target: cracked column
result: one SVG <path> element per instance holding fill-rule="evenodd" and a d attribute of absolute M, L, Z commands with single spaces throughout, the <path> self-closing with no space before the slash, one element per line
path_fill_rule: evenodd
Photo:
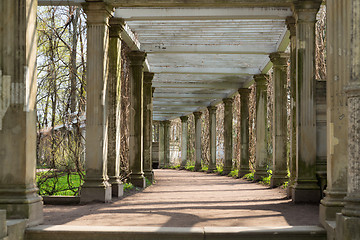
<path fill-rule="evenodd" d="M 269 55 L 270 59 L 273 64 L 273 92 L 274 96 L 273 123 L 273 163 L 272 176 L 271 180 L 270 187 L 276 187 L 281 185 L 288 180 L 287 173 L 287 142 L 288 144 L 287 135 L 287 105 L 286 107 L 287 99 L 287 65 L 289 54 L 282 52 L 276 52 Z"/>
<path fill-rule="evenodd" d="M 267 79 L 268 75 L 263 74 L 254 75 L 255 84 L 256 88 L 256 123 L 255 127 L 256 135 L 256 154 L 255 167 L 254 180 L 258 181 L 267 176 L 268 157 L 267 144 L 268 146 L 267 139 Z"/>
<path fill-rule="evenodd" d="M 144 163 L 144 174 L 147 179 L 152 183 L 154 179 L 154 175 L 152 167 L 152 91 L 152 80 L 154 76 L 154 73 L 144 72 L 144 78 L 143 101 L 143 111 L 144 117 L 143 115 L 144 121 L 143 131 L 144 141 L 144 157 L 143 155 Z"/>
<path fill-rule="evenodd" d="M 336 239 L 348 240 L 356 239 L 360 239 L 360 156 L 360 28 L 360 18 L 359 14 L 360 10 L 360 1 L 352 1 L 352 11 L 349 15 L 352 20 L 352 24 L 345 22 L 344 26 L 351 33 L 350 54 L 350 77 L 349 84 L 344 88 L 347 95 L 348 113 L 348 161 L 347 184 L 347 193 L 345 199 L 345 206 L 343 209 L 341 214 L 337 214 L 336 225 Z M 342 7 L 349 7 L 349 2 L 346 1 Z M 351 25 L 352 29 L 347 28 Z M 346 33 L 345 37 L 350 35 Z"/>
<path fill-rule="evenodd" d="M 167 168 L 170 166 L 170 122 L 171 121 L 167 120 L 165 121 L 164 122 L 164 167 Z"/>
<path fill-rule="evenodd" d="M 240 167 L 238 175 L 240 178 L 249 173 L 250 173 L 249 164 L 250 157 L 249 140 L 249 97 L 251 90 L 247 88 L 242 88 L 238 90 L 238 91 L 240 95 L 240 109 L 241 113 L 240 126 L 240 152 L 241 150 L 240 159 Z"/>
<path fill-rule="evenodd" d="M 129 133 L 130 131 L 129 144 L 129 162 L 131 174 L 130 176 L 130 180 L 133 185 L 137 187 L 144 188 L 146 187 L 145 177 L 143 171 L 143 65 L 146 57 L 146 53 L 141 51 L 132 51 L 129 55 L 131 72 L 130 85 L 130 108 L 129 115 L 130 121 Z"/>
<path fill-rule="evenodd" d="M 196 171 L 200 171 L 202 169 L 201 162 L 201 123 L 201 117 L 202 113 L 200 112 L 194 112 L 195 122 L 195 166 L 194 170 Z"/>
<path fill-rule="evenodd" d="M 83 185 L 81 189 L 80 199 L 81 203 L 92 202 L 94 201 L 107 202 L 111 200 L 111 186 L 108 181 L 107 168 L 108 136 L 107 90 L 108 72 L 109 23 L 109 19 L 113 11 L 112 7 L 100 1 L 88 1 L 82 5 L 87 16 L 87 84 L 86 88 L 87 93 L 86 124 L 86 174 Z"/>
<path fill-rule="evenodd" d="M 165 157 L 164 156 L 165 151 L 164 138 L 165 140 L 164 133 L 164 121 L 160 121 L 159 124 L 159 168 L 164 168 L 164 161 Z"/>
<path fill-rule="evenodd" d="M 210 173 L 215 171 L 216 169 L 216 113 L 217 107 L 215 106 L 210 106 L 206 109 L 208 109 L 209 115 L 209 130 L 210 150 L 210 160 L 208 170 Z"/>
<path fill-rule="evenodd" d="M 12 1 L 8 0 L 6 1 L 0 1 L 0 22 L 3 24 L 0 29 L 0 139 L 0 209 L 6 209 L 6 219 L 28 219 L 27 224 L 28 226 L 40 224 L 43 220 L 43 212 L 42 199 L 37 193 L 38 189 L 36 185 L 35 170 L 36 172 L 36 111 L 35 107 L 36 99 L 36 38 L 36 17 L 37 1 L 25 0 Z"/>
<path fill-rule="evenodd" d="M 291 197 L 293 186 L 295 182 L 296 174 L 296 25 L 296 21 L 294 17 L 287 17 L 286 20 L 287 27 L 290 33 L 290 152 L 289 165 L 290 177 L 287 192 L 288 197 Z"/>
<path fill-rule="evenodd" d="M 292 198 L 293 202 L 320 202 L 320 189 L 317 183 L 316 174 L 316 141 L 317 137 L 316 128 L 316 110 L 315 87 L 315 29 L 316 15 L 322 1 L 318 0 L 313 2 L 305 1 L 299 1 L 295 2 L 295 11 L 297 19 L 297 30 L 296 34 L 297 38 L 297 93 L 296 99 L 297 133 L 297 172 L 294 186 L 292 194 Z"/>
<path fill-rule="evenodd" d="M 109 181 L 112 187 L 112 197 L 121 197 L 123 194 L 123 184 L 120 178 L 120 147 L 121 137 L 120 132 L 121 100 L 121 82 L 120 78 L 121 72 L 121 39 L 120 35 L 123 28 L 123 21 L 118 18 L 112 18 L 110 21 L 110 30 L 109 34 L 110 38 L 109 43 L 109 66 L 108 89 L 108 145 L 107 166 Z"/>
<path fill-rule="evenodd" d="M 233 147 L 232 127 L 233 113 L 232 109 L 233 103 L 233 99 L 231 98 L 225 98 L 227 99 L 223 99 L 224 105 L 224 156 L 224 160 L 223 175 L 227 175 L 231 172 L 232 168 Z"/>
<path fill-rule="evenodd" d="M 327 60 L 327 77 L 326 81 L 327 91 L 327 177 L 327 187 L 324 192 L 325 196 L 320 205 L 320 221 L 325 227 L 328 221 L 334 221 L 336 218 L 336 213 L 340 213 L 345 204 L 344 197 L 346 196 L 347 188 L 348 145 L 348 108 L 346 103 L 347 97 L 343 87 L 348 85 L 350 77 L 350 57 L 350 42 L 351 10 L 350 5 L 348 0 L 342 1 L 329 0 L 327 3 Z M 339 17 L 345 12 L 347 17 L 338 25 Z M 344 36 L 339 39 L 339 35 Z"/>
<path fill-rule="evenodd" d="M 181 166 L 180 164 L 181 169 L 185 169 L 187 163 L 188 157 L 188 120 L 188 116 L 182 116 L 180 117 L 181 121 L 181 126 L 182 130 L 181 139 Z"/>

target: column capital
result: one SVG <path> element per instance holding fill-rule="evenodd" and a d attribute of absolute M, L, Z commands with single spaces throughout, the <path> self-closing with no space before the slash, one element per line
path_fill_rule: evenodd
<path fill-rule="evenodd" d="M 109 19 L 109 27 L 110 25 L 109 31 L 109 35 L 110 37 L 119 38 L 121 39 L 121 33 L 124 29 L 124 24 L 125 24 L 123 19 L 121 18 L 117 18 L 113 17 Z"/>
<path fill-rule="evenodd" d="M 217 108 L 217 106 L 209 106 L 207 107 L 209 114 L 212 114 L 216 112 Z"/>
<path fill-rule="evenodd" d="M 256 86 L 265 86 L 267 85 L 267 81 L 268 75 L 266 74 L 258 74 L 254 75 L 254 80 L 256 84 Z"/>
<path fill-rule="evenodd" d="M 162 122 L 164 126 L 164 127 L 168 127 L 169 126 L 171 121 L 169 120 L 166 120 L 162 121 Z"/>
<path fill-rule="evenodd" d="M 131 51 L 129 54 L 130 64 L 134 66 L 134 65 L 138 66 L 142 66 L 143 65 L 146 58 L 146 53 L 142 51 Z"/>
<path fill-rule="evenodd" d="M 154 78 L 154 73 L 150 72 L 144 72 L 144 79 L 143 77 L 144 84 L 152 84 L 153 76 Z"/>
<path fill-rule="evenodd" d="M 234 100 L 233 98 L 226 98 L 224 99 L 223 100 L 224 105 L 225 103 L 225 108 L 227 106 L 231 106 Z"/>
<path fill-rule="evenodd" d="M 284 52 L 274 52 L 269 55 L 269 57 L 275 68 L 276 67 L 286 67 L 288 62 L 289 54 Z"/>
<path fill-rule="evenodd" d="M 104 24 L 108 25 L 109 23 L 109 18 L 113 15 L 114 11 L 114 7 L 104 2 L 100 1 L 86 1 L 86 2 L 82 4 L 83 9 L 87 16 L 87 24 L 90 25 L 99 25 Z"/>
<path fill-rule="evenodd" d="M 296 0 L 294 3 L 294 12 L 296 13 L 298 21 L 313 22 L 317 21 L 316 20 L 316 15 L 319 9 L 322 2 L 322 0 Z"/>
<path fill-rule="evenodd" d="M 290 33 L 290 39 L 292 36 L 296 36 L 296 20 L 293 16 L 289 16 L 287 17 L 285 22 Z"/>
<path fill-rule="evenodd" d="M 182 122 L 187 122 L 188 120 L 188 116 L 182 116 L 180 117 L 181 121 Z"/>
<path fill-rule="evenodd" d="M 240 88 L 239 90 L 238 88 L 238 93 L 239 93 L 241 97 L 245 97 L 249 96 L 249 95 L 251 92 L 251 90 L 247 88 Z"/>
<path fill-rule="evenodd" d="M 199 119 L 201 117 L 202 113 L 203 112 L 193 112 L 193 114 L 195 118 L 195 119 Z"/>

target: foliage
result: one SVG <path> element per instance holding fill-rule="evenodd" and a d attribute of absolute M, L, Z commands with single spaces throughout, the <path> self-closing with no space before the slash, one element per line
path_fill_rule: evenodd
<path fill-rule="evenodd" d="M 206 172 L 208 171 L 208 165 L 202 165 L 202 167 L 201 171 Z"/>
<path fill-rule="evenodd" d="M 189 171 L 194 171 L 195 170 L 195 166 L 193 165 L 189 165 L 185 166 L 185 169 Z"/>
<path fill-rule="evenodd" d="M 251 172 L 247 174 L 242 177 L 242 178 L 250 181 L 254 181 L 254 172 Z"/>
<path fill-rule="evenodd" d="M 233 170 L 227 175 L 234 178 L 236 178 L 238 177 L 238 171 L 240 170 L 236 169 L 234 170 Z"/>
<path fill-rule="evenodd" d="M 213 171 L 221 175 L 223 172 L 223 166 L 221 165 L 217 165 L 216 168 L 217 169 Z"/>
<path fill-rule="evenodd" d="M 262 177 L 262 178 L 259 182 L 265 185 L 270 185 L 271 180 L 272 176 L 272 170 L 268 169 L 270 170 L 267 170 L 268 175 L 266 176 L 268 177 Z"/>
<path fill-rule="evenodd" d="M 128 182 L 124 183 L 123 189 L 125 190 L 123 191 L 128 191 L 134 189 L 134 185 L 131 183 L 126 183 Z"/>
<path fill-rule="evenodd" d="M 179 169 L 180 168 L 180 164 L 177 165 L 168 167 L 171 169 Z"/>

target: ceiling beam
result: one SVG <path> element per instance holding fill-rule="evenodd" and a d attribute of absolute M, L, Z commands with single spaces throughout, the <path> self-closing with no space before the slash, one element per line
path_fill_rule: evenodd
<path fill-rule="evenodd" d="M 168 66 L 170 67 L 164 66 L 165 67 L 159 66 L 152 66 L 152 72 L 156 73 L 177 74 L 211 74 L 232 75 L 250 75 L 259 74 L 260 70 L 257 68 L 238 67 L 236 68 L 220 68 L 212 67 L 214 68 L 208 67 L 209 68 L 203 67 L 176 67 Z"/>
<path fill-rule="evenodd" d="M 179 94 L 173 93 L 159 93 L 155 92 L 154 95 L 154 101 L 156 100 L 165 98 L 166 99 L 188 99 L 192 99 L 196 100 L 201 99 L 210 99 L 208 100 L 217 99 L 221 99 L 226 97 L 227 96 L 226 94 L 212 93 L 193 94 L 189 94 L 183 93 Z"/>
<path fill-rule="evenodd" d="M 225 82 L 221 81 L 215 82 L 206 82 L 206 79 L 205 81 L 199 82 L 191 82 L 193 83 L 185 82 L 170 82 L 172 83 L 166 82 L 153 82 L 152 86 L 156 88 L 170 88 L 179 89 L 177 88 L 184 89 L 190 88 L 193 89 L 225 89 L 240 88 L 242 84 L 242 82 Z"/>

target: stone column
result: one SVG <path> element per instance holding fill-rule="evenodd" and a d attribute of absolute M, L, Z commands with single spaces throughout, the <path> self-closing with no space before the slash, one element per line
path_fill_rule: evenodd
<path fill-rule="evenodd" d="M 297 128 L 297 173 L 292 195 L 293 202 L 320 202 L 320 189 L 317 183 L 316 174 L 316 108 L 314 71 L 315 61 L 315 25 L 317 12 L 322 1 L 317 0 L 312 2 L 306 1 L 299 1 L 295 2 L 295 11 L 297 19 L 297 70 L 297 100 L 296 104 Z"/>
<path fill-rule="evenodd" d="M 43 220 L 42 199 L 37 193 L 35 173 L 36 165 L 36 111 L 35 107 L 36 99 L 36 38 L 36 17 L 37 1 L 25 0 L 11 1 L 13 0 L 4 0 L 0 2 L 0 20 L 1 24 L 0 33 L 0 150 L 0 209 L 6 209 L 6 214 L 8 219 L 28 219 L 27 225 L 35 225 L 40 224 Z"/>
<path fill-rule="evenodd" d="M 109 181 L 112 187 L 112 197 L 121 197 L 123 194 L 123 184 L 120 178 L 120 147 L 121 137 L 120 133 L 121 99 L 121 82 L 120 78 L 121 72 L 121 39 L 120 35 L 123 28 L 123 21 L 118 18 L 112 18 L 110 21 L 110 25 L 109 56 L 109 63 L 108 92 L 108 143 L 107 166 Z"/>
<path fill-rule="evenodd" d="M 167 168 L 170 166 L 170 122 L 171 121 L 167 120 L 165 121 L 164 122 L 164 167 Z"/>
<path fill-rule="evenodd" d="M 289 136 L 290 142 L 290 148 L 289 165 L 290 177 L 287 192 L 288 197 L 291 197 L 293 186 L 295 182 L 296 174 L 296 25 L 296 21 L 294 17 L 287 17 L 286 20 L 287 27 L 290 33 L 290 138 Z"/>
<path fill-rule="evenodd" d="M 111 186 L 108 181 L 107 168 L 108 132 L 107 95 L 108 67 L 109 27 L 109 18 L 112 14 L 113 8 L 103 2 L 97 2 L 89 1 L 83 4 L 83 8 L 87 15 L 87 85 L 86 134 L 86 172 L 85 181 L 81 189 L 80 200 L 83 203 L 95 201 L 107 202 L 111 200 Z"/>
<path fill-rule="evenodd" d="M 254 180 L 258 181 L 267 176 L 268 157 L 267 144 L 268 146 L 267 139 L 267 78 L 268 76 L 264 74 L 257 74 L 259 75 L 254 75 L 254 77 L 256 88 L 256 123 L 255 127 L 256 133 L 256 152 L 255 169 Z"/>
<path fill-rule="evenodd" d="M 233 99 L 231 98 L 225 98 L 227 99 L 223 99 L 224 105 L 224 156 L 224 160 L 223 175 L 227 175 L 231 172 L 232 168 L 233 143 L 232 132 L 232 126 L 233 114 L 232 109 Z"/>
<path fill-rule="evenodd" d="M 182 116 L 181 118 L 180 116 L 181 122 L 182 131 L 181 140 L 181 169 L 185 169 L 187 162 L 188 158 L 187 153 L 188 155 L 188 116 Z"/>
<path fill-rule="evenodd" d="M 210 160 L 208 170 L 208 172 L 214 172 L 216 169 L 216 113 L 217 107 L 215 106 L 210 106 L 206 109 L 208 109 L 209 115 L 209 129 L 210 149 Z"/>
<path fill-rule="evenodd" d="M 200 171 L 202 169 L 201 162 L 201 117 L 202 113 L 200 112 L 194 112 L 195 122 L 195 166 L 194 170 L 196 171 Z"/>
<path fill-rule="evenodd" d="M 154 179 L 154 175 L 152 167 L 152 80 L 154 76 L 154 73 L 146 72 L 144 74 L 144 79 L 143 102 L 143 111 L 144 116 L 143 117 L 144 125 L 143 129 L 144 143 L 144 174 L 147 179 L 152 183 Z"/>
<path fill-rule="evenodd" d="M 159 168 L 164 168 L 165 164 L 164 165 L 165 153 L 165 145 L 164 138 L 165 140 L 164 131 L 164 121 L 160 121 L 159 124 Z"/>
<path fill-rule="evenodd" d="M 250 173 L 249 164 L 250 157 L 249 140 L 249 97 L 251 90 L 246 88 L 242 88 L 238 90 L 238 91 L 240 95 L 240 108 L 241 113 L 240 126 L 240 147 L 241 151 L 240 160 L 240 167 L 238 175 L 240 178 L 249 173 Z"/>
<path fill-rule="evenodd" d="M 270 54 L 270 59 L 273 64 L 273 91 L 274 95 L 273 124 L 273 163 L 272 176 L 270 186 L 275 187 L 282 185 L 288 179 L 287 174 L 287 106 L 286 107 L 287 99 L 287 65 L 289 54 L 282 52 L 277 52 Z"/>
<path fill-rule="evenodd" d="M 129 55 L 131 72 L 130 85 L 130 110 L 129 115 L 130 121 L 129 133 L 130 131 L 129 144 L 129 163 L 131 172 L 130 179 L 131 183 L 136 187 L 145 188 L 146 184 L 144 175 L 143 170 L 143 66 L 146 56 L 146 52 L 136 51 L 132 51 Z"/>
<path fill-rule="evenodd" d="M 324 192 L 325 196 L 320 205 L 320 222 L 326 227 L 326 221 L 334 221 L 336 218 L 336 213 L 340 213 L 345 204 L 344 199 L 346 195 L 347 187 L 348 146 L 348 109 L 346 103 L 347 99 L 344 87 L 349 83 L 350 73 L 350 37 L 351 15 L 351 8 L 348 0 L 341 1 L 327 0 L 327 77 L 326 81 L 327 93 L 327 188 Z M 336 23 L 341 19 L 339 16 L 346 12 L 340 25 Z"/>
<path fill-rule="evenodd" d="M 350 12 L 351 24 L 345 22 L 344 27 L 351 33 L 350 54 L 350 77 L 349 84 L 344 88 L 347 95 L 348 113 L 348 161 L 347 184 L 347 193 L 345 199 L 345 206 L 342 211 L 342 214 L 337 214 L 336 225 L 336 239 L 348 240 L 356 239 L 360 239 L 360 156 L 360 28 L 360 18 L 359 14 L 360 10 L 360 1 L 351 1 L 352 5 L 349 12 Z M 349 7 L 349 2 L 345 2 L 343 7 Z M 351 29 L 347 28 L 352 25 Z M 347 32 L 344 36 L 348 36 Z"/>

